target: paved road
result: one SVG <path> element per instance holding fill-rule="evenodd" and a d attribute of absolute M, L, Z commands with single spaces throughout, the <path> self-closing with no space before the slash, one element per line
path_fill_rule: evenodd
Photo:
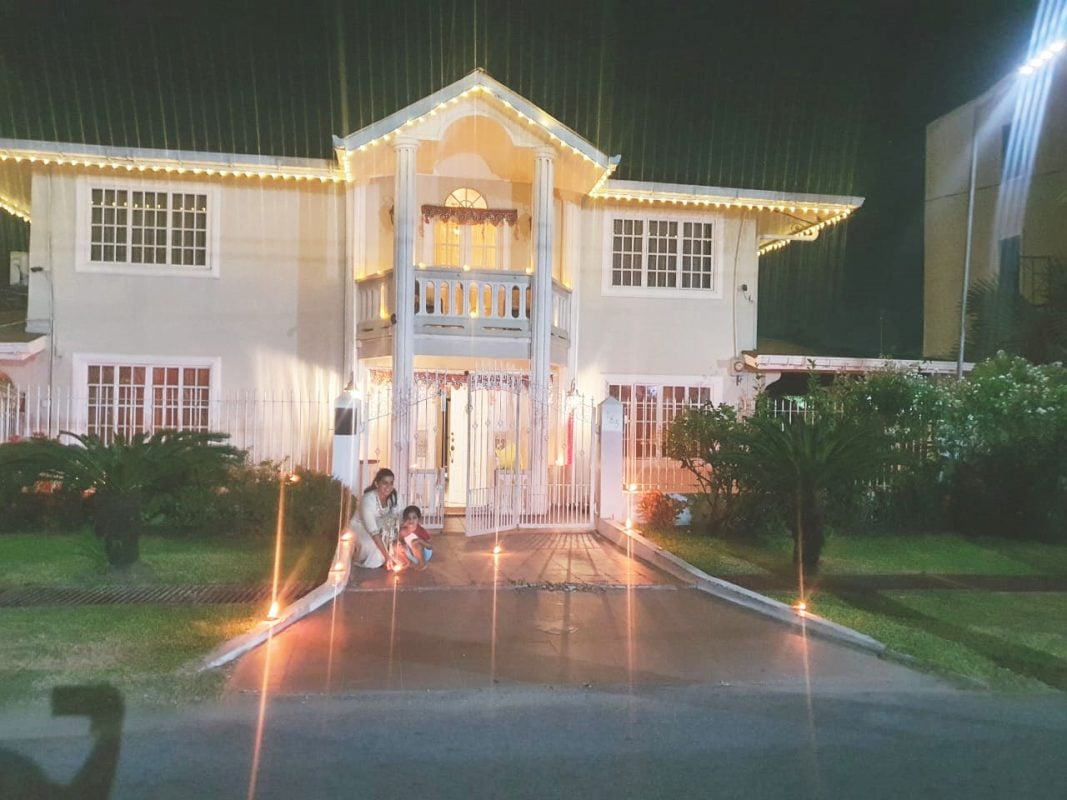
<path fill-rule="evenodd" d="M 257 697 L 231 698 L 225 706 L 163 715 L 132 715 L 123 740 L 113 798 L 556 798 L 865 798 L 968 798 L 1062 798 L 1067 779 L 1067 702 L 1063 695 L 1001 696 L 951 690 L 900 692 L 805 692 L 729 686 L 690 686 L 611 691 L 514 687 L 453 692 L 374 692 L 350 696 L 271 699 L 263 708 L 263 731 L 256 765 L 256 735 L 261 707 Z M 17 720 L 0 717 L 0 746 L 30 756 L 52 779 L 68 781 L 89 748 L 84 723 L 36 718 Z"/>
<path fill-rule="evenodd" d="M 224 700 L 214 707 L 128 715 L 112 798 L 552 798 L 556 797 L 659 798 L 1062 798 L 1067 781 L 1067 696 L 1059 693 L 1008 696 L 966 691 L 857 650 L 806 637 L 775 622 L 703 595 L 629 559 L 598 538 L 543 534 L 508 538 L 504 556 L 492 557 L 491 542 L 442 538 L 431 570 L 394 577 L 369 572 L 337 601 L 289 629 L 235 665 Z M 86 757 L 90 743 L 84 720 L 49 718 L 43 708 L 28 716 L 0 716 L 0 769 L 68 782 Z"/>

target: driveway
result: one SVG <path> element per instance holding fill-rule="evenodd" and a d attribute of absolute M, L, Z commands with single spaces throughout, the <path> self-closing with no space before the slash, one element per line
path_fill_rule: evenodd
<path fill-rule="evenodd" d="M 943 682 L 853 648 L 813 637 L 685 585 L 626 554 L 593 533 L 515 533 L 501 538 L 502 553 L 492 554 L 497 540 L 450 534 L 435 538 L 435 557 L 427 571 L 393 574 L 356 570 L 352 586 L 337 599 L 239 660 L 228 683 L 231 692 L 269 690 L 272 694 L 339 693 L 368 690 L 471 689 L 493 686 L 676 686 L 697 684 L 911 690 L 945 686 Z"/>

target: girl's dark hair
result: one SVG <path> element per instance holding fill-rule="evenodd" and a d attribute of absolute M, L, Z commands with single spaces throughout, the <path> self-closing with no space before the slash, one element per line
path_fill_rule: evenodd
<path fill-rule="evenodd" d="M 363 494 L 375 491 L 379 482 L 386 478 L 395 478 L 394 472 L 387 468 L 381 468 L 376 473 L 370 485 L 365 488 Z M 397 493 L 395 489 L 387 497 L 385 502 L 389 505 L 395 505 L 397 501 Z"/>
<path fill-rule="evenodd" d="M 410 505 L 404 509 L 400 519 L 406 519 L 410 515 L 414 515 L 417 519 L 421 521 L 422 517 L 421 509 L 416 505 Z"/>

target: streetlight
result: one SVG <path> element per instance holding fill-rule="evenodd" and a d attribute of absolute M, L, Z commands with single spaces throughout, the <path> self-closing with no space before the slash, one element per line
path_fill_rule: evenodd
<path fill-rule="evenodd" d="M 959 328 L 959 342 L 956 369 L 957 380 L 962 379 L 966 342 L 967 297 L 970 279 L 973 244 L 974 215 L 977 165 L 979 112 L 982 105 L 988 98 L 1000 93 L 1014 90 L 1019 86 L 1017 82 L 1009 83 L 1002 81 L 971 103 L 973 107 L 966 234 L 963 276 L 961 290 L 961 308 Z M 1054 63 L 1055 59 L 1067 48 L 1067 38 L 1060 37 L 1052 40 L 1017 69 L 1016 73 L 1019 78 L 1029 79 Z"/>

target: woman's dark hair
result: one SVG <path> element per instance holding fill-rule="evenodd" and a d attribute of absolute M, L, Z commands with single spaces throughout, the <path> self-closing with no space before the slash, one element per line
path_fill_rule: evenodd
<path fill-rule="evenodd" d="M 376 473 L 370 485 L 366 487 L 363 493 L 364 495 L 377 489 L 378 482 L 386 478 L 395 478 L 394 472 L 387 468 L 381 468 Z M 395 489 L 386 498 L 387 505 L 395 505 L 397 501 L 397 493 Z"/>
<path fill-rule="evenodd" d="M 422 516 L 421 509 L 416 505 L 409 505 L 402 511 L 401 519 L 405 519 L 412 514 L 417 520 L 422 521 Z"/>

